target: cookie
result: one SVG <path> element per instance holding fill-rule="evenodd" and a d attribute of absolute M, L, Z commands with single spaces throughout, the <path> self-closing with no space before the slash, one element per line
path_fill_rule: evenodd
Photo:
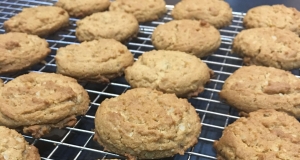
<path fill-rule="evenodd" d="M 232 14 L 232 10 L 229 4 L 226 2 L 222 0 L 183 0 L 178 3 L 177 3 L 172 11 L 172 17 L 177 20 L 185 19 L 202 20 L 207 22 L 217 28 L 221 28 L 230 25 L 233 17 Z"/>
<path fill-rule="evenodd" d="M 9 32 L 11 33 L 1 34 L 0 37 L 0 73 L 6 73 L 13 72 L 28 68 L 40 62 L 46 58 L 46 57 L 50 52 L 47 41 L 38 37 L 39 36 L 33 35 L 29 35 L 25 33 L 13 32 Z"/>
<path fill-rule="evenodd" d="M 56 4 L 54 5 L 62 8 L 66 10 L 70 16 L 75 17 L 84 17 L 92 14 L 97 12 L 101 12 L 107 10 L 110 4 L 110 1 L 108 0 L 68 0 L 58 0 Z"/>
<path fill-rule="evenodd" d="M 298 34 L 300 34 L 300 26 L 299 28 L 300 22 L 300 12 L 295 8 L 285 7 L 287 6 L 281 5 L 275 5 L 271 6 L 267 5 L 263 5 L 261 6 L 255 7 L 249 10 L 244 18 L 243 23 L 245 28 L 253 28 L 270 27 L 274 27 L 276 28 L 289 30 Z"/>
<path fill-rule="evenodd" d="M 99 107 L 95 116 L 95 139 L 107 150 L 125 156 L 130 159 L 156 159 L 166 157 L 170 157 L 178 153 L 183 155 L 185 150 L 186 150 L 197 143 L 201 128 L 200 119 L 193 106 L 185 99 L 179 99 L 173 94 L 164 94 L 161 92 L 144 88 L 139 88 L 130 90 L 120 96 L 113 98 L 104 100 Z"/>
<path fill-rule="evenodd" d="M 295 76 L 289 72 L 282 70 L 270 67 L 254 66 L 244 66 L 237 70 L 230 76 L 226 80 L 220 93 L 220 98 L 231 106 L 236 108 L 241 111 L 248 113 L 260 109 L 274 109 L 279 111 L 283 111 L 300 119 L 300 80 Z"/>
<path fill-rule="evenodd" d="M 207 65 L 198 58 L 192 55 L 187 54 L 182 52 L 174 51 L 166 51 L 161 50 L 157 51 L 152 51 L 143 53 L 136 62 L 125 70 L 125 77 L 128 83 L 134 88 L 143 88 L 143 87 L 155 89 L 167 93 L 174 93 L 180 97 L 187 97 L 196 96 L 204 90 L 204 85 L 209 82 L 213 72 L 209 69 Z"/>
<path fill-rule="evenodd" d="M 0 159 L 3 160 L 40 160 L 40 156 L 36 147 L 32 145 L 29 145 L 26 141 L 23 136 L 14 130 L 7 128 L 3 126 L 0 126 L 0 137 L 1 135 L 0 144 Z"/>
<path fill-rule="evenodd" d="M 135 17 L 131 14 L 130 14 L 123 12 L 103 12 L 99 13 L 95 13 L 81 20 L 77 21 L 76 36 L 79 41 L 88 41 L 105 38 L 110 39 L 114 39 L 122 42 L 127 41 L 136 36 L 139 30 L 139 26 L 138 22 Z"/>
<path fill-rule="evenodd" d="M 53 128 L 62 128 L 68 126 L 74 126 L 77 121 L 76 116 L 84 115 L 88 108 L 89 104 L 89 98 L 87 93 L 81 85 L 79 85 L 75 79 L 58 74 L 50 73 L 30 73 L 18 77 L 6 83 L 0 91 L 0 125 L 9 127 L 10 128 L 22 128 L 24 133 L 29 134 L 36 138 L 40 138 L 42 135 L 46 134 Z"/>
<path fill-rule="evenodd" d="M 160 24 L 154 31 L 152 35 L 152 43 L 156 49 L 161 50 L 169 50 L 180 51 L 192 54 L 198 57 L 205 57 L 211 54 L 218 49 L 221 43 L 221 40 L 219 31 L 208 23 L 203 21 L 189 20 L 174 20 L 164 24 Z"/>
<path fill-rule="evenodd" d="M 25 8 L 18 14 L 14 16 L 8 20 L 4 22 L 3 26 L 7 33 L 8 32 L 22 32 L 35 35 L 42 36 L 46 36 L 55 32 L 61 28 L 64 27 L 68 26 L 69 22 L 69 16 L 67 12 L 61 8 L 60 7 L 50 6 L 36 6 L 38 7 L 29 8 Z"/>
<path fill-rule="evenodd" d="M 255 65 L 268 66 L 286 70 L 292 70 L 290 69 L 300 68 L 300 39 L 298 35 L 288 30 L 284 30 L 276 28 L 254 28 L 252 29 L 244 30 L 237 35 L 233 41 L 233 45 L 232 52 L 237 54 L 243 57 L 245 65 Z"/>
<path fill-rule="evenodd" d="M 144 22 L 156 20 L 158 19 L 166 13 L 166 11 L 167 11 L 165 6 L 166 4 L 164 0 L 144 0 L 141 2 L 142 1 L 132 0 L 116 0 L 112 2 L 109 8 L 110 11 L 122 11 L 134 15 L 138 21 L 139 22 Z"/>
<path fill-rule="evenodd" d="M 272 160 L 286 160 L 299 159 L 300 144 L 300 124 L 295 118 L 290 116 L 285 113 L 268 109 L 270 110 L 260 110 L 249 114 L 249 117 L 240 118 L 225 128 L 222 136 L 219 140 L 214 142 L 214 147 L 217 152 L 217 159 L 220 160 L 234 160 L 232 159 L 241 160 Z"/>
<path fill-rule="evenodd" d="M 111 39 L 101 39 L 88 42 L 84 42 L 80 44 L 72 44 L 58 49 L 57 54 L 55 58 L 57 66 L 57 73 L 58 73 L 75 78 L 79 80 L 97 82 L 109 83 L 111 79 L 122 75 L 125 68 L 132 65 L 134 61 L 133 56 L 126 46 L 115 40 Z"/>

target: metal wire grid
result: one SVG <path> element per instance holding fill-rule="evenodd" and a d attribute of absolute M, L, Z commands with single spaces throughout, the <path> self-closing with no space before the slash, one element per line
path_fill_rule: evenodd
<path fill-rule="evenodd" d="M 237 112 L 219 101 L 218 93 L 222 87 L 225 79 L 234 71 L 242 65 L 242 59 L 230 53 L 231 49 L 232 41 L 236 34 L 243 29 L 242 25 L 243 13 L 233 12 L 234 17 L 232 23 L 229 27 L 220 30 L 222 41 L 221 47 L 212 55 L 202 59 L 210 68 L 214 70 L 215 74 L 210 83 L 206 86 L 205 91 L 198 96 L 189 100 L 196 109 L 199 114 L 203 126 L 199 141 L 194 147 L 190 149 L 182 156 L 176 155 L 171 159 L 216 159 L 216 154 L 213 148 L 213 142 L 221 137 L 224 127 L 231 123 L 238 118 Z M 117 96 L 125 92 L 130 87 L 123 77 L 113 80 L 110 84 L 82 83 L 81 84 L 89 94 L 91 100 L 90 107 L 86 115 L 79 118 L 77 124 L 73 127 L 68 127 L 65 129 L 55 130 L 48 135 L 40 139 L 33 139 L 31 136 L 23 135 L 29 143 L 35 145 L 39 150 L 42 159 L 55 159 L 59 160 L 68 159 L 73 159 L 80 160 L 116 158 L 124 158 L 114 154 L 103 151 L 102 147 L 92 140 L 94 133 L 94 116 L 97 108 L 104 99 Z M 7 75 L 0 75 L 0 78 L 6 82 L 20 75 L 30 72 L 56 72 L 55 55 L 57 49 L 73 43 L 79 43 L 76 38 L 75 33 L 76 22 L 78 20 L 70 17 L 70 25 L 67 29 L 61 30 L 54 34 L 46 38 L 51 48 L 51 54 L 45 59 L 45 63 L 35 65 L 29 70 Z M 137 59 L 143 52 L 154 49 L 151 43 L 151 35 L 156 26 L 162 23 L 172 20 L 170 12 L 174 6 L 167 6 L 168 12 L 164 17 L 159 20 L 148 23 L 140 24 L 140 31 L 137 38 L 130 41 L 127 46 Z M 54 0 L 2 0 L 0 3 L 0 32 L 4 34 L 3 22 L 22 10 L 22 8 L 40 5 L 51 5 L 57 1 Z"/>

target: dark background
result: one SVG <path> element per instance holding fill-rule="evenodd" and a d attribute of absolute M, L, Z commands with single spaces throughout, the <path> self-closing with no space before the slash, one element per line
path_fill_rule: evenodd
<path fill-rule="evenodd" d="M 300 0 L 224 0 L 229 3 L 233 10 L 233 11 L 238 12 L 245 12 L 251 8 L 256 7 L 254 6 L 265 5 L 280 4 L 284 4 L 289 7 L 294 7 L 300 10 Z M 180 1 L 178 0 L 165 0 L 167 4 L 172 5 L 173 5 Z"/>

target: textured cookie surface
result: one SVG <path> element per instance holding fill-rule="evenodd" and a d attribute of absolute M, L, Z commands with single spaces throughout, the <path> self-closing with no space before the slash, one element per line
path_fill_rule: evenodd
<path fill-rule="evenodd" d="M 25 33 L 13 32 L 9 32 L 11 33 L 1 34 L 0 37 L 0 54 L 1 52 L 0 60 L 0 73 L 5 73 L 12 72 L 24 69 L 36 64 L 44 59 L 50 52 L 50 50 L 46 41 L 47 40 L 42 39 L 37 36 L 33 35 L 29 35 Z"/>
<path fill-rule="evenodd" d="M 110 79 L 120 76 L 123 74 L 125 68 L 133 64 L 134 61 L 133 56 L 126 46 L 115 40 L 111 39 L 101 39 L 88 42 L 84 42 L 80 44 L 72 44 L 63 48 L 59 48 L 55 57 L 57 66 L 57 73 L 65 75 L 81 80 L 91 81 L 98 82 L 103 82 L 108 83 Z"/>
<path fill-rule="evenodd" d="M 249 65 L 256 65 L 269 66 L 281 69 L 289 70 L 297 68 L 300 68 L 300 39 L 298 35 L 288 30 L 284 30 L 276 28 L 254 28 L 252 29 L 244 30 L 238 34 L 235 38 L 233 43 L 233 47 L 232 52 L 238 54 L 244 58 L 244 64 Z"/>
<path fill-rule="evenodd" d="M 18 14 L 14 16 L 8 20 L 4 22 L 4 27 L 7 32 L 24 32 L 30 34 L 41 36 L 46 36 L 54 32 L 63 27 L 68 26 L 69 20 L 69 16 L 67 12 L 61 8 L 60 7 L 50 6 L 40 6 L 36 7 L 30 8 L 25 8 Z"/>
<path fill-rule="evenodd" d="M 276 28 L 289 30 L 294 32 L 298 34 L 300 34 L 300 26 L 299 28 L 300 22 L 300 13 L 297 9 L 293 8 L 289 8 L 283 5 L 274 5 L 272 6 L 265 5 L 261 6 L 255 7 L 249 10 L 244 18 L 243 23 L 246 28 L 251 28 L 270 27 L 274 27 Z"/>
<path fill-rule="evenodd" d="M 14 130 L 7 128 L 3 126 L 0 126 L 0 137 L 1 135 L 0 144 L 0 159 L 3 160 L 39 160 L 40 156 L 37 149 L 33 146 L 28 144 L 25 140 L 23 136 Z"/>
<path fill-rule="evenodd" d="M 117 41 L 121 41 L 121 42 L 129 40 L 131 38 L 136 36 L 139 30 L 139 26 L 137 21 L 135 17 L 131 14 L 115 11 L 117 12 L 109 12 L 95 13 L 79 21 L 77 21 L 76 36 L 79 41 L 89 41 L 103 38 L 112 39 L 116 39 Z"/>
<path fill-rule="evenodd" d="M 143 22 L 152 21 L 157 19 L 163 15 L 165 12 L 166 14 L 166 8 L 165 6 L 166 4 L 164 0 L 145 0 L 141 1 L 135 0 L 114 0 L 116 1 L 112 2 L 109 8 L 110 11 L 123 11 L 134 15 L 139 22 Z"/>
<path fill-rule="evenodd" d="M 60 75 L 61 74 L 47 73 L 32 73 L 20 76 L 5 84 L 0 91 L 0 124 L 10 128 L 23 127 L 23 131 L 26 133 L 30 133 L 35 137 L 39 137 L 50 130 L 53 127 L 61 128 L 65 126 L 73 126 L 76 122 L 76 116 L 85 114 L 89 104 L 89 98 L 87 92 L 79 85 L 75 79 Z"/>
<path fill-rule="evenodd" d="M 130 159 L 134 158 L 141 159 L 154 159 L 173 156 L 175 153 L 183 154 L 185 150 L 197 143 L 201 128 L 200 119 L 194 108 L 188 102 L 186 99 L 179 99 L 173 94 L 164 94 L 161 92 L 149 89 L 140 88 L 130 90 L 123 94 L 115 98 L 107 99 L 101 103 L 96 113 L 95 120 L 95 139 L 107 150 L 119 154 L 124 155 Z"/>
<path fill-rule="evenodd" d="M 155 89 L 167 93 L 174 93 L 180 97 L 186 97 L 197 96 L 200 92 L 204 91 L 204 85 L 209 82 L 210 78 L 213 74 L 206 64 L 196 57 L 182 52 L 174 51 L 165 51 L 161 50 L 159 51 L 152 51 L 143 53 L 136 62 L 125 70 L 125 77 L 128 83 L 134 88 L 138 88 L 142 87 Z"/>
<path fill-rule="evenodd" d="M 300 124 L 295 118 L 290 116 L 285 113 L 272 110 L 260 110 L 255 112 L 250 113 L 249 117 L 246 118 L 244 117 L 237 120 L 232 124 L 225 128 L 222 136 L 219 141 L 215 141 L 214 146 L 217 152 L 217 159 L 220 160 L 278 160 L 292 160 L 300 159 Z"/>
<path fill-rule="evenodd" d="M 203 21 L 189 20 L 175 20 L 173 21 L 159 25 L 154 31 L 152 35 L 152 43 L 156 49 L 161 50 L 172 50 L 186 52 L 194 55 L 198 57 L 203 57 L 207 56 L 211 54 L 219 48 L 221 42 L 220 35 L 219 31 L 209 24 Z"/>
<path fill-rule="evenodd" d="M 209 23 L 217 28 L 221 28 L 227 26 L 231 23 L 232 17 L 232 10 L 227 2 L 226 2 L 222 0 L 184 0 L 177 3 L 172 11 L 172 14 L 173 18 L 178 20 L 181 19 L 188 19 L 201 20 L 205 21 Z"/>
<path fill-rule="evenodd" d="M 58 1 L 55 5 L 62 8 L 66 10 L 70 16 L 77 17 L 84 17 L 92 14 L 98 12 L 104 11 L 109 8 L 110 2 L 109 0 L 58 0 Z"/>
<path fill-rule="evenodd" d="M 242 67 L 236 71 L 228 78 L 226 80 L 220 93 L 220 97 L 231 106 L 248 113 L 260 109 L 273 109 L 286 112 L 300 119 L 300 80 L 295 76 L 289 72 L 282 70 L 270 67 L 254 66 L 246 66 Z"/>

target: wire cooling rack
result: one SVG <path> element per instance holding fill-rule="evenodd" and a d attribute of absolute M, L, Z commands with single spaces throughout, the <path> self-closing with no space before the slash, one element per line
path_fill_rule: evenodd
<path fill-rule="evenodd" d="M 216 159 L 216 154 L 213 148 L 213 142 L 221 137 L 224 127 L 231 123 L 238 118 L 238 114 L 235 110 L 220 102 L 218 94 L 226 78 L 234 71 L 242 65 L 242 59 L 230 53 L 231 49 L 232 41 L 236 34 L 243 29 L 242 25 L 243 13 L 233 12 L 234 17 L 232 23 L 229 27 L 220 30 L 222 40 L 221 47 L 212 55 L 202 59 L 210 68 L 214 70 L 215 74 L 210 83 L 206 86 L 205 91 L 197 97 L 189 99 L 190 103 L 195 107 L 200 117 L 203 126 L 199 141 L 194 147 L 189 149 L 183 156 L 177 155 L 168 159 L 178 159 L 182 160 L 191 159 L 201 159 L 205 160 Z M 34 139 L 30 136 L 24 135 L 27 141 L 37 147 L 42 158 L 43 159 L 67 160 L 71 159 L 82 160 L 105 159 L 116 158 L 121 159 L 125 158 L 115 154 L 103 151 L 103 147 L 99 145 L 93 140 L 94 132 L 94 118 L 97 108 L 104 99 L 117 96 L 125 92 L 130 87 L 123 77 L 113 80 L 110 84 L 82 83 L 81 84 L 89 94 L 91 102 L 90 107 L 86 115 L 80 118 L 75 126 L 59 130 L 55 130 L 48 135 L 40 139 Z M 7 75 L 0 75 L 0 78 L 6 82 L 18 76 L 32 71 L 39 72 L 56 72 L 55 56 L 57 49 L 73 43 L 79 43 L 76 38 L 75 33 L 76 21 L 79 19 L 70 18 L 70 26 L 46 38 L 51 48 L 51 54 L 45 59 L 45 63 L 35 65 L 29 70 Z M 156 26 L 162 23 L 172 20 L 170 12 L 174 6 L 167 6 L 169 12 L 162 18 L 154 22 L 140 24 L 140 31 L 137 38 L 126 44 L 136 59 L 145 51 L 149 51 L 154 49 L 151 43 L 151 35 Z M 30 7 L 40 5 L 51 5 L 55 3 L 55 0 L 0 0 L 0 30 L 1 34 L 5 32 L 3 28 L 3 22 L 19 12 L 25 7 Z"/>

